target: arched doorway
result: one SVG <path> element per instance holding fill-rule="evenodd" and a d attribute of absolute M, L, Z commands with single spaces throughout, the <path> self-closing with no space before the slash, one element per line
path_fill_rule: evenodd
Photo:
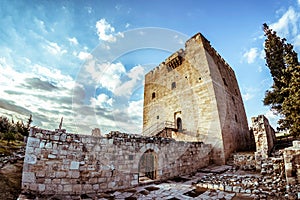
<path fill-rule="evenodd" d="M 177 126 L 178 131 L 181 132 L 182 132 L 182 121 L 180 117 L 178 117 L 177 120 L 176 124 Z"/>
<path fill-rule="evenodd" d="M 158 168 L 157 163 L 158 158 L 156 153 L 152 149 L 148 149 L 141 157 L 139 163 L 139 182 L 148 181 L 157 179 L 157 170 Z"/>

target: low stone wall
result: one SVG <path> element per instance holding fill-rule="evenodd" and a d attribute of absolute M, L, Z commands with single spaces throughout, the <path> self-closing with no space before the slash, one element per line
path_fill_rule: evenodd
<path fill-rule="evenodd" d="M 137 135 L 122 134 L 118 132 L 113 132 L 105 137 L 96 137 L 84 135 L 79 135 L 67 133 L 63 130 L 52 131 L 39 129 L 31 129 L 27 144 L 22 177 L 22 188 L 24 192 L 43 194 L 84 194 L 129 188 L 139 184 L 140 168 L 141 170 L 140 161 L 145 152 L 151 152 L 153 162 L 152 169 L 156 180 L 161 180 L 181 175 L 188 174 L 208 165 L 210 161 L 211 145 L 204 144 L 199 142 L 178 142 L 172 139 L 153 137 L 144 137 Z"/>

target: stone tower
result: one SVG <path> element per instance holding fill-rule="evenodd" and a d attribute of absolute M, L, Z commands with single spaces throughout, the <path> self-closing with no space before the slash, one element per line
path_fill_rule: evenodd
<path fill-rule="evenodd" d="M 225 164 L 226 160 L 232 152 L 247 149 L 250 139 L 250 135 L 244 107 L 241 95 L 235 75 L 232 69 L 216 51 L 202 34 L 198 33 L 185 43 L 185 49 L 174 53 L 157 67 L 145 75 L 144 101 L 143 118 L 143 135 L 156 135 L 166 137 L 171 137 L 177 140 L 188 141 L 202 141 L 205 143 L 213 145 L 212 160 L 218 164 Z"/>

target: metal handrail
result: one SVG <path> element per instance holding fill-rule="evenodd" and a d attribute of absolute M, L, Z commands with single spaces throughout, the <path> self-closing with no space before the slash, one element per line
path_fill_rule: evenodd
<path fill-rule="evenodd" d="M 151 126 L 142 132 L 142 135 L 148 136 L 152 136 L 157 134 L 160 130 L 161 131 L 166 128 L 176 128 L 175 123 L 170 121 L 163 121 L 165 122 L 157 123 Z"/>

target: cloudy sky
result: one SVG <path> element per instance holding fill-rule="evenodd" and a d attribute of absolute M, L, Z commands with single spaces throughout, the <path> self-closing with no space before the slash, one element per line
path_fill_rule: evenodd
<path fill-rule="evenodd" d="M 248 119 L 259 114 L 265 114 L 275 126 L 276 118 L 262 102 L 265 91 L 273 84 L 268 69 L 265 65 L 263 47 L 264 37 L 261 25 L 266 22 L 283 37 L 295 46 L 295 51 L 300 52 L 300 1 L 294 0 L 275 1 L 271 0 L 257 0 L 243 1 L 239 0 L 221 1 L 202 0 L 198 1 L 102 1 L 72 1 L 46 0 L 42 1 L 2 0 L 0 5 L 0 114 L 17 119 L 26 120 L 31 113 L 33 117 L 33 125 L 48 129 L 57 129 L 61 117 L 64 117 L 63 127 L 70 132 L 90 133 L 92 128 L 98 127 L 105 133 L 114 130 L 135 133 L 141 132 L 142 123 L 143 83 L 144 74 L 160 63 L 173 52 L 184 47 L 184 42 L 198 32 L 202 33 L 235 71 L 243 97 Z"/>

